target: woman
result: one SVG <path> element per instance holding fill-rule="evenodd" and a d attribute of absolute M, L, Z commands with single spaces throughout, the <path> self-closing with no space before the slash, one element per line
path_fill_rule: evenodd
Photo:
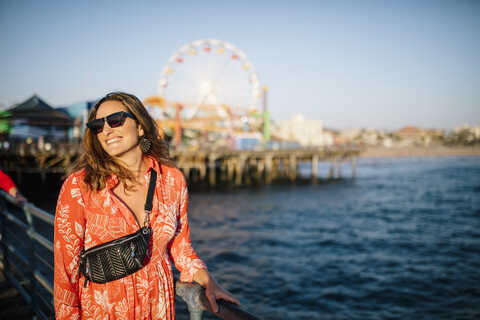
<path fill-rule="evenodd" d="M 108 94 L 97 103 L 90 113 L 83 141 L 83 151 L 71 169 L 61 189 L 57 203 L 54 240 L 55 248 L 54 303 L 57 319 L 174 319 L 174 286 L 170 258 L 180 272 L 180 280 L 184 282 L 195 281 L 206 288 L 206 294 L 214 311 L 219 311 L 215 299 L 223 299 L 240 305 L 239 301 L 219 285 L 206 269 L 206 265 L 196 254 L 190 243 L 187 215 L 187 188 L 185 178 L 170 159 L 167 145 L 159 136 L 158 127 L 138 98 L 129 94 L 118 92 Z M 153 201 L 153 208 L 149 218 L 153 231 L 145 264 L 140 270 L 123 278 L 102 284 L 89 282 L 84 286 L 85 280 L 83 275 L 79 275 L 79 257 L 81 251 L 135 232 L 142 226 L 145 218 L 144 206 L 152 168 L 158 173 Z"/>

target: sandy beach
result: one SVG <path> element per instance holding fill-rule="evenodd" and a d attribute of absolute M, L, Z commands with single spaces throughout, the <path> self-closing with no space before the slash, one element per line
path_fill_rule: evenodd
<path fill-rule="evenodd" d="M 360 156 L 363 157 L 426 157 L 451 156 L 467 156 L 480 155 L 480 146 L 468 147 L 448 147 L 443 146 L 439 147 L 409 147 L 395 148 L 373 147 L 366 147 Z"/>

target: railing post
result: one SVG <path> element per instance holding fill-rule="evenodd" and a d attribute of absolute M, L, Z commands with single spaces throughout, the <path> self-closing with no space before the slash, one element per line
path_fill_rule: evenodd
<path fill-rule="evenodd" d="M 187 304 L 190 315 L 190 320 L 202 320 L 203 316 L 203 309 L 201 308 L 201 304 L 199 299 L 199 295 L 202 290 L 205 290 L 200 285 L 196 285 L 192 283 L 184 283 L 176 280 L 175 288 L 176 294 L 182 298 Z"/>

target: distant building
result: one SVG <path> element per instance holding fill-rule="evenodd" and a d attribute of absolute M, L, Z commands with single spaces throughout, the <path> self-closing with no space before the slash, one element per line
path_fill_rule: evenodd
<path fill-rule="evenodd" d="M 276 127 L 275 135 L 283 141 L 287 141 L 298 142 L 302 147 L 321 146 L 328 146 L 333 145 L 333 137 L 331 133 L 324 132 L 322 122 L 319 120 L 308 120 L 301 114 L 295 114 L 291 120 L 279 121 Z"/>
<path fill-rule="evenodd" d="M 427 146 L 432 144 L 435 140 L 443 137 L 444 135 L 443 131 L 435 129 L 424 129 L 412 126 L 408 126 L 401 129 L 397 131 L 393 132 L 394 136 L 399 140 L 401 140 L 403 145 L 422 145 Z"/>
<path fill-rule="evenodd" d="M 468 124 L 464 124 L 464 125 L 456 127 L 455 127 L 454 131 L 455 135 L 459 135 L 464 134 L 466 137 L 467 141 L 469 141 L 480 140 L 480 127 L 478 126 L 471 126 Z"/>
<path fill-rule="evenodd" d="M 259 132 L 247 132 L 243 133 L 240 133 L 235 135 L 234 145 L 234 149 L 237 150 L 253 150 L 259 148 L 262 144 L 263 139 L 263 135 Z"/>
<path fill-rule="evenodd" d="M 351 143 L 349 144 L 356 144 L 366 146 L 378 146 L 391 147 L 392 142 L 388 135 L 385 131 L 381 130 L 372 129 L 371 127 L 366 129 L 349 129 L 341 132 L 338 139 L 342 138 L 343 144 Z"/>
<path fill-rule="evenodd" d="M 29 144 L 38 142 L 42 143 L 52 143 L 68 140 L 68 131 L 73 123 L 73 118 L 64 113 L 51 107 L 36 95 L 35 95 L 25 101 L 9 109 L 11 128 L 9 136 L 9 141 L 13 143 L 25 142 Z"/>

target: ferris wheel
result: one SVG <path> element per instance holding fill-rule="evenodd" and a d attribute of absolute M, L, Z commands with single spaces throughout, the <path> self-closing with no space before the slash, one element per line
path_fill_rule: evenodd
<path fill-rule="evenodd" d="M 163 98 L 166 106 L 165 111 L 170 117 L 174 117 L 174 106 L 181 105 L 181 118 L 187 121 L 197 118 L 209 118 L 227 119 L 233 116 L 242 117 L 256 111 L 260 95 L 260 89 L 257 75 L 251 62 L 243 52 L 230 43 L 216 39 L 199 39 L 183 46 L 171 55 L 161 73 L 159 84 L 159 96 Z"/>

